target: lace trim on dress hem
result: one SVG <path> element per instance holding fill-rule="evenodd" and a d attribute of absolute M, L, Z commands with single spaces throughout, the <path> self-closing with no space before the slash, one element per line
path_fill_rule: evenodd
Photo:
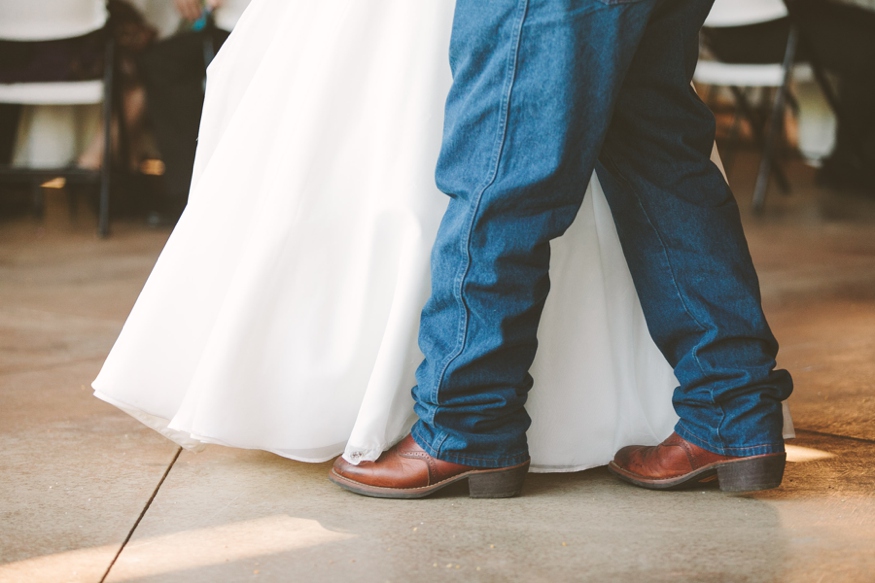
<path fill-rule="evenodd" d="M 95 390 L 94 396 L 116 407 L 148 427 L 156 431 L 185 449 L 196 452 L 203 450 L 205 444 L 199 440 L 193 438 L 189 433 L 169 428 L 169 421 L 161 417 L 150 414 L 112 398 L 104 394 L 99 391 Z"/>
<path fill-rule="evenodd" d="M 212 444 L 245 449 L 266 451 L 285 458 L 306 463 L 324 463 L 337 457 L 341 452 L 345 444 L 341 443 L 307 450 L 285 450 L 254 445 L 250 446 L 241 444 L 231 443 L 205 435 L 201 435 L 171 427 L 172 421 L 146 412 L 112 398 L 96 390 L 94 396 L 116 407 L 130 416 L 169 439 L 184 449 L 197 453 L 205 449 L 206 445 Z"/>
<path fill-rule="evenodd" d="M 388 446 L 384 444 L 376 447 L 362 448 L 351 446 L 347 446 L 342 456 L 344 460 L 354 465 L 357 465 L 362 462 L 371 461 L 376 461 L 384 451 L 388 449 Z"/>

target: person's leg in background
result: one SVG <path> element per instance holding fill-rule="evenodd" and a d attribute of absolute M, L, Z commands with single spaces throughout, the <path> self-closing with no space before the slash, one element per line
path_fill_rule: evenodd
<path fill-rule="evenodd" d="M 14 155 L 15 143 L 21 111 L 21 106 L 17 104 L 10 104 L 0 103 L 0 165 L 7 165 L 11 163 Z M 23 194 L 18 193 L 24 188 L 19 185 L 12 185 L 0 180 L 0 212 L 8 212 L 10 202 L 7 198 L 7 194 L 13 191 L 16 195 L 16 199 L 24 198 Z M 21 206 L 17 202 L 12 206 Z"/>
<path fill-rule="evenodd" d="M 783 450 L 781 401 L 788 397 L 793 387 L 788 372 L 774 369 L 777 346 L 761 308 L 759 285 L 744 236 L 737 205 L 720 171 L 710 160 L 714 134 L 714 117 L 690 86 L 698 55 L 697 31 L 711 7 L 707 0 L 664 0 L 655 11 L 622 88 L 597 166 L 652 337 L 673 368 L 680 383 L 673 400 L 680 419 L 675 429 L 680 438 L 707 452 L 703 456 L 720 462 L 719 456 L 748 457 L 782 454 Z M 623 451 L 615 461 L 623 468 L 638 463 Z M 764 461 L 769 468 L 783 467 L 783 458 Z M 750 482 L 739 485 L 751 490 L 768 485 Z M 767 478 L 780 484 L 780 475 Z"/>
<path fill-rule="evenodd" d="M 863 75 L 847 75 L 840 78 L 839 97 L 843 115 L 836 128 L 836 145 L 834 151 L 823 164 L 828 175 L 832 177 L 838 176 L 837 182 L 861 189 L 870 196 L 875 196 L 875 76 L 870 73 Z M 869 63 L 870 71 L 875 70 L 875 57 Z M 875 45 L 875 38 L 869 40 Z"/>
<path fill-rule="evenodd" d="M 21 106 L 17 104 L 10 104 L 0 103 L 0 164 L 7 164 L 11 163 L 14 151 L 15 139 L 20 118 Z"/>
<path fill-rule="evenodd" d="M 835 184 L 862 187 L 875 196 L 875 74 L 875 11 L 822 0 L 792 0 L 788 4 L 793 20 L 799 28 L 804 48 L 810 51 L 822 67 L 838 77 L 838 97 L 841 110 L 836 133 L 836 144 L 833 152 L 824 162 L 824 177 Z"/>
<path fill-rule="evenodd" d="M 204 49 L 204 33 L 183 33 L 154 44 L 139 60 L 146 88 L 147 115 L 164 164 L 164 174 L 163 179 L 166 199 L 162 209 L 168 221 L 175 221 L 184 208 L 187 201 L 196 150 L 197 138 L 204 97 L 204 81 L 206 69 Z M 215 30 L 213 44 L 217 50 L 228 36 L 227 32 Z"/>

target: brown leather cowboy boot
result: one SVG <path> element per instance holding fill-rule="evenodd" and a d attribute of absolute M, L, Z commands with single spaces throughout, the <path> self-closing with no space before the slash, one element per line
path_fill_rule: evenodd
<path fill-rule="evenodd" d="M 785 452 L 745 457 L 725 456 L 705 450 L 672 433 L 667 439 L 657 446 L 630 446 L 622 448 L 608 467 L 610 471 L 623 480 L 642 487 L 652 489 L 676 489 L 701 485 L 716 480 L 723 491 L 736 492 L 764 490 L 778 487 L 782 480 L 786 456 Z"/>
<path fill-rule="evenodd" d="M 409 435 L 400 442 L 382 454 L 378 460 L 354 465 L 339 457 L 328 475 L 331 481 L 345 489 L 361 495 L 384 498 L 422 498 L 458 481 L 468 479 L 469 495 L 473 498 L 501 498 L 519 495 L 529 466 L 529 461 L 510 467 L 484 469 L 439 460 L 429 455 Z"/>

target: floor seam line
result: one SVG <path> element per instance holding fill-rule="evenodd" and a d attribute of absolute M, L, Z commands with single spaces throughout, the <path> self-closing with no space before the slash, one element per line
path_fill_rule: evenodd
<path fill-rule="evenodd" d="M 871 439 L 848 436 L 813 430 L 796 427 L 795 431 L 826 437 L 849 440 L 870 444 L 875 444 L 875 439 Z"/>
<path fill-rule="evenodd" d="M 104 583 L 118 559 L 151 506 L 157 494 L 182 452 L 182 448 L 178 447 L 174 456 L 152 493 L 138 517 L 99 581 L 99 583 Z"/>

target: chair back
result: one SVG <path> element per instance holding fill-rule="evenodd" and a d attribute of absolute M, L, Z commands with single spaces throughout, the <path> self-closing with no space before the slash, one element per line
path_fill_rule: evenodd
<path fill-rule="evenodd" d="M 105 0 L 0 0 L 0 39 L 19 41 L 36 41 L 51 40 L 81 36 L 103 27 L 108 17 L 108 13 Z"/>
<path fill-rule="evenodd" d="M 783 0 L 716 0 L 703 26 L 715 28 L 730 27 L 749 25 L 777 20 L 787 16 L 788 12 Z"/>

